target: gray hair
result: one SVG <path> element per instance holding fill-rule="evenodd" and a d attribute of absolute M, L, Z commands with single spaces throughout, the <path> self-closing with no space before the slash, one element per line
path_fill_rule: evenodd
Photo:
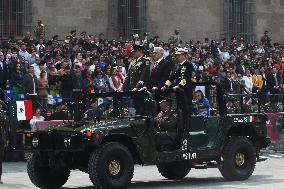
<path fill-rule="evenodd" d="M 154 52 L 156 52 L 154 51 L 161 53 L 163 56 L 164 54 L 164 49 L 161 47 L 154 47 L 153 53 Z"/>

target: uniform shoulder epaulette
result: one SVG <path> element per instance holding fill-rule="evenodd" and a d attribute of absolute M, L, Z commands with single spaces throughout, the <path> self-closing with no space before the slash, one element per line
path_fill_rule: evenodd
<path fill-rule="evenodd" d="M 177 111 L 176 113 L 174 110 L 171 110 L 172 116 L 174 117 L 178 117 Z"/>
<path fill-rule="evenodd" d="M 150 65 L 150 58 L 145 56 L 141 58 L 143 59 L 141 60 L 145 61 L 146 65 Z"/>
<path fill-rule="evenodd" d="M 150 60 L 146 60 L 145 63 L 146 61 L 146 65 L 150 65 Z"/>

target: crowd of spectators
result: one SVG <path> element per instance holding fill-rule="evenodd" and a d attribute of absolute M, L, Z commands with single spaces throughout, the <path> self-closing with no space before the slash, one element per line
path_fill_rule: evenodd
<path fill-rule="evenodd" d="M 37 95 L 41 99 L 45 99 L 51 95 L 62 95 L 63 98 L 71 98 L 73 89 L 81 89 L 83 94 L 98 93 L 110 91 L 122 91 L 122 87 L 126 77 L 129 64 L 132 59 L 131 52 L 133 44 L 139 45 L 143 45 L 145 49 L 145 55 L 149 57 L 150 62 L 152 62 L 152 51 L 153 47 L 163 47 L 164 58 L 173 65 L 177 63 L 174 56 L 175 48 L 180 47 L 187 49 L 187 56 L 188 60 L 193 66 L 195 71 L 192 77 L 192 81 L 205 81 L 213 79 L 222 83 L 225 90 L 229 93 L 240 93 L 238 85 L 242 84 L 245 89 L 244 92 L 249 93 L 278 94 L 284 92 L 284 49 L 279 43 L 273 43 L 267 30 L 260 40 L 252 43 L 247 43 L 245 39 L 236 35 L 229 39 L 223 39 L 220 41 L 210 40 L 206 38 L 204 41 L 196 41 L 192 40 L 183 42 L 178 30 L 170 37 L 168 41 L 160 41 L 158 35 L 151 38 L 147 33 L 142 37 L 136 34 L 133 39 L 127 40 L 105 39 L 103 32 L 98 35 L 88 34 L 83 31 L 78 34 L 76 30 L 71 31 L 68 35 L 59 37 L 65 39 L 60 41 L 58 35 L 53 36 L 50 40 L 46 38 L 45 29 L 35 31 L 37 31 L 35 40 L 30 32 L 26 32 L 22 39 L 17 40 L 13 37 L 0 41 L 0 88 L 3 90 L 12 90 L 14 97 L 19 94 L 30 95 Z M 47 107 L 48 101 L 44 100 L 40 103 Z"/>

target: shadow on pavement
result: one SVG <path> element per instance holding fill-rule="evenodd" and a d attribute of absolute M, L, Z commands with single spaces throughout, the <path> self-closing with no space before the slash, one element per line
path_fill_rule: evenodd
<path fill-rule="evenodd" d="M 127 188 L 132 189 L 158 189 L 163 188 L 167 189 L 191 187 L 210 188 L 211 188 L 216 185 L 216 188 L 237 189 L 245 189 L 249 187 L 247 186 L 254 186 L 258 185 L 258 186 L 270 184 L 284 183 L 284 179 L 271 179 L 272 175 L 254 175 L 256 176 L 252 176 L 250 179 L 243 181 L 233 181 L 235 182 L 225 180 L 221 177 L 199 178 L 185 178 L 181 180 L 165 180 L 167 179 L 156 181 L 138 181 L 132 182 L 130 186 Z M 92 185 L 87 187 L 79 187 L 76 189 L 94 189 Z M 69 189 L 68 187 L 64 187 L 64 189 Z"/>

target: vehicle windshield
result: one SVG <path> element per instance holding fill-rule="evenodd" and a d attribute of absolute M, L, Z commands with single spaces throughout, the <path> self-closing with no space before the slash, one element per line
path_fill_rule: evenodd
<path fill-rule="evenodd" d="M 92 99 L 86 102 L 86 106 L 85 119 L 107 119 L 115 117 L 126 117 L 149 116 L 156 116 L 160 110 L 159 106 L 159 102 L 165 99 L 170 99 L 171 107 L 173 109 L 177 109 L 177 99 L 175 93 L 151 94 L 147 92 L 124 92 L 120 93 L 103 93 L 92 96 Z"/>
<path fill-rule="evenodd" d="M 211 116 L 215 116 L 219 115 L 220 104 L 218 102 L 217 85 L 205 83 L 196 83 L 193 90 L 192 107 L 192 114 L 195 115 L 200 115 L 206 117 Z"/>
<path fill-rule="evenodd" d="M 154 108 L 156 109 L 156 107 L 150 107 L 148 102 L 154 102 L 153 98 L 145 92 L 133 92 L 131 93 L 125 92 L 121 93 L 103 93 L 95 95 L 89 102 L 86 102 L 87 111 L 85 113 L 85 118 L 89 119 L 93 119 L 100 116 L 100 119 L 106 119 L 114 117 L 126 117 L 141 116 L 145 116 L 149 115 L 149 109 Z"/>

